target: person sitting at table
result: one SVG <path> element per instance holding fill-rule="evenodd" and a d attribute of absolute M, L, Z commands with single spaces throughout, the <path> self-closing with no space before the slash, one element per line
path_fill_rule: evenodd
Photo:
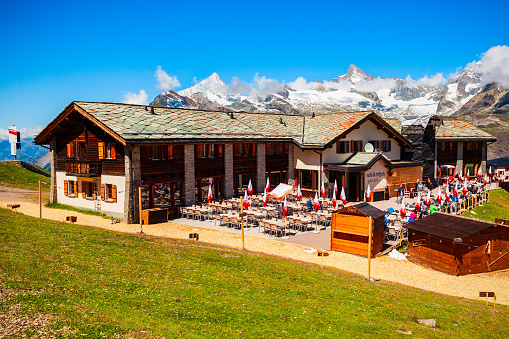
<path fill-rule="evenodd" d="M 432 214 L 439 210 L 439 209 L 436 204 L 433 203 L 430 207 L 429 212 L 431 214 Z"/>
<path fill-rule="evenodd" d="M 407 222 L 408 223 L 412 222 L 416 220 L 417 216 L 416 214 L 412 212 Z"/>
<path fill-rule="evenodd" d="M 310 197 L 307 202 L 306 204 L 307 210 L 308 212 L 312 211 L 313 207 L 313 205 L 312 198 Z"/>

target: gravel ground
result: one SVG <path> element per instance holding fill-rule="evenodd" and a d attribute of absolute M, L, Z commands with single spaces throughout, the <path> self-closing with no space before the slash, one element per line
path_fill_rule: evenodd
<path fill-rule="evenodd" d="M 477 299 L 479 291 L 494 291 L 497 296 L 497 303 L 509 305 L 509 271 L 503 271 L 463 276 L 459 277 L 452 276 L 417 265 L 408 261 L 399 261 L 386 256 L 371 260 L 371 276 L 376 279 L 399 283 L 425 290 L 464 298 Z M 311 254 L 303 251 L 309 247 L 270 239 L 266 239 L 245 235 L 245 246 L 246 250 L 307 262 L 329 266 L 367 277 L 367 259 L 359 256 L 340 252 L 329 252 L 329 257 L 318 257 L 315 253 Z M 196 229 L 199 234 L 199 241 L 227 246 L 233 248 L 242 249 L 241 235 L 232 233 L 169 222 L 164 224 L 144 225 L 143 229 L 145 234 L 178 239 L 188 239 L 189 233 Z M 110 220 L 95 216 L 86 215 L 63 210 L 51 209 L 43 207 L 43 218 L 61 221 L 65 221 L 65 217 L 69 215 L 77 215 L 79 224 L 93 226 L 111 230 L 129 233 L 137 233 L 140 229 L 138 224 L 128 224 L 122 223 L 112 224 Z M 19 201 L 20 205 L 19 212 L 30 216 L 39 217 L 39 208 L 36 202 Z M 14 202 L 12 198 L 1 195 L 0 200 L 0 207 L 5 208 L 7 204 Z"/>

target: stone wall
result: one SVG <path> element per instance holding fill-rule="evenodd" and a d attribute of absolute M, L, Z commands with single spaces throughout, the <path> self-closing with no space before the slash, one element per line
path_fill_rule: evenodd
<path fill-rule="evenodd" d="M 184 147 L 184 194 L 185 204 L 188 206 L 195 204 L 195 176 L 194 153 L 194 145 L 190 144 L 185 144 Z"/>
<path fill-rule="evenodd" d="M 266 182 L 266 151 L 265 144 L 263 143 L 257 143 L 256 145 L 257 169 L 256 184 L 256 188 L 255 188 L 257 193 L 260 193 L 264 191 Z"/>
<path fill-rule="evenodd" d="M 224 189 L 224 196 L 228 199 L 233 197 L 234 186 L 233 167 L 233 144 L 225 144 L 224 151 L 225 172 Z"/>
<path fill-rule="evenodd" d="M 125 145 L 125 188 L 124 211 L 124 216 L 123 218 L 126 223 L 139 223 L 139 190 L 142 184 L 141 179 L 140 147 L 141 146 L 133 146 Z"/>

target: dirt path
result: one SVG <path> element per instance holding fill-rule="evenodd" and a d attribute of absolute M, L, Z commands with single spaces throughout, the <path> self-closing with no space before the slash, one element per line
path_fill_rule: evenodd
<path fill-rule="evenodd" d="M 457 277 L 422 267 L 408 261 L 398 261 L 386 256 L 371 260 L 371 274 L 373 278 L 399 283 L 429 291 L 478 300 L 478 291 L 495 291 L 498 303 L 509 305 L 509 271 L 487 273 Z M 250 236 L 245 236 L 245 246 L 247 250 L 307 262 L 326 265 L 365 276 L 367 275 L 367 258 L 339 252 L 330 252 L 329 257 L 319 257 L 314 253 L 303 252 L 310 247 L 300 245 Z M 181 239 L 188 239 L 189 234 L 193 229 L 198 230 L 200 241 L 222 245 L 240 249 L 242 244 L 240 235 L 226 232 L 168 222 L 168 223 L 144 226 L 144 232 L 150 235 Z M 62 210 L 50 209 L 43 207 L 43 218 L 62 221 L 69 215 L 77 215 L 79 224 L 87 225 L 121 232 L 134 233 L 139 232 L 139 224 L 134 224 L 129 225 L 124 223 L 112 224 L 110 220 L 95 216 L 86 215 Z M 17 200 L 21 205 L 18 212 L 38 218 L 39 212 L 38 204 L 24 200 Z M 4 196 L 2 192 L 0 196 L 0 207 L 6 208 L 7 204 L 14 202 L 15 195 Z"/>

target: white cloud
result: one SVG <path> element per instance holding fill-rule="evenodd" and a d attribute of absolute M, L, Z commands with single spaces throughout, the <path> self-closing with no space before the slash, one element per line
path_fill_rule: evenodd
<path fill-rule="evenodd" d="M 148 100 L 147 102 L 148 97 L 147 93 L 142 89 L 143 90 L 140 90 L 139 94 L 128 92 L 125 94 L 122 102 L 125 103 L 129 104 L 133 104 L 148 105 Z"/>
<path fill-rule="evenodd" d="M 415 86 L 432 87 L 445 84 L 447 80 L 442 73 L 438 73 L 432 77 L 428 77 L 428 75 L 426 75 L 418 80 L 413 80 L 409 74 L 405 80 L 407 83 L 415 85 Z"/>
<path fill-rule="evenodd" d="M 486 52 L 482 54 L 480 62 L 473 62 L 467 66 L 478 70 L 482 73 L 481 85 L 484 85 L 495 82 L 505 89 L 509 89 L 509 46 L 502 45 L 504 46 L 495 46 L 491 48 Z"/>
<path fill-rule="evenodd" d="M 361 92 L 375 92 L 384 89 L 391 89 L 395 87 L 396 87 L 397 83 L 395 79 L 390 79 L 376 78 L 372 80 L 356 82 L 354 86 L 356 90 L 357 90 Z"/>
<path fill-rule="evenodd" d="M 251 91 L 251 86 L 247 83 L 243 81 L 242 81 L 237 77 L 233 77 L 232 80 L 231 84 L 228 86 L 227 90 L 227 94 L 232 95 L 236 95 L 250 93 Z"/>
<path fill-rule="evenodd" d="M 43 128 L 44 127 L 40 125 L 36 125 L 31 127 L 25 128 L 17 128 L 17 131 L 21 131 L 20 132 L 21 139 L 29 138 L 33 138 L 34 137 L 41 132 Z M 0 128 L 0 140 L 8 140 L 9 138 L 8 130 Z"/>
<path fill-rule="evenodd" d="M 257 72 L 254 77 L 252 83 L 251 87 L 250 96 L 255 98 L 264 99 L 268 96 L 284 90 L 281 84 L 277 80 L 268 78 L 264 76 L 260 77 Z"/>
<path fill-rule="evenodd" d="M 177 76 L 170 76 L 160 67 L 162 66 L 157 66 L 157 69 L 154 75 L 157 79 L 158 84 L 156 88 L 166 91 L 167 90 L 171 90 L 175 88 L 180 87 L 181 85 L 177 78 Z"/>
<path fill-rule="evenodd" d="M 309 82 L 303 77 L 299 77 L 294 81 L 286 84 L 291 88 L 297 90 L 317 90 L 321 89 L 328 90 L 340 90 L 349 91 L 352 87 L 352 83 L 347 80 L 341 80 L 338 82 L 327 81 L 319 82 L 315 81 Z"/>

